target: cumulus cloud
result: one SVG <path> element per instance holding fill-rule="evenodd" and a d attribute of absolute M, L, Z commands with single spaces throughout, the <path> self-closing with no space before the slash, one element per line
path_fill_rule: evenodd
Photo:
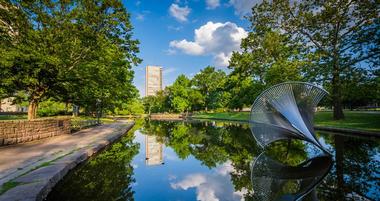
<path fill-rule="evenodd" d="M 186 190 L 190 188 L 196 188 L 197 200 L 204 201 L 219 201 L 224 200 L 233 201 L 244 200 L 244 194 L 248 192 L 244 189 L 243 191 L 235 191 L 234 187 L 231 182 L 231 178 L 229 173 L 233 171 L 233 166 L 232 168 L 230 161 L 220 166 L 214 173 L 210 174 L 198 173 L 188 175 L 182 180 L 176 183 L 171 183 L 171 187 L 174 189 L 179 189 Z"/>
<path fill-rule="evenodd" d="M 166 75 L 174 72 L 178 69 L 171 67 L 167 68 L 166 67 L 163 71 L 163 74 Z M 167 158 L 176 158 L 170 155 L 171 156 Z"/>
<path fill-rule="evenodd" d="M 169 7 L 169 12 L 171 16 L 175 18 L 177 21 L 182 22 L 186 22 L 187 20 L 188 15 L 190 14 L 191 10 L 188 6 L 182 7 L 181 7 L 177 4 L 171 4 L 170 9 Z"/>
<path fill-rule="evenodd" d="M 146 16 L 146 15 L 150 14 L 150 11 L 146 10 L 145 10 L 140 13 L 136 13 L 136 19 L 140 21 L 144 21 Z"/>
<path fill-rule="evenodd" d="M 229 22 L 223 23 L 215 23 L 210 21 L 204 25 L 194 31 L 194 41 L 189 41 L 185 39 L 181 40 L 177 40 L 171 41 L 169 45 L 172 50 L 178 50 L 186 54 L 193 55 L 213 55 L 215 65 L 219 67 L 223 67 L 227 66 L 233 51 L 240 51 L 240 46 L 241 40 L 247 36 L 247 32 L 242 28 L 233 23 Z"/>
<path fill-rule="evenodd" d="M 181 50 L 185 53 L 191 55 L 200 55 L 204 53 L 204 48 L 198 44 L 197 43 L 185 40 L 180 40 L 182 41 L 171 41 L 169 45 L 170 45 L 170 47 L 176 48 Z"/>
<path fill-rule="evenodd" d="M 206 0 L 206 3 L 207 7 L 205 8 L 210 9 L 208 10 L 214 9 L 220 6 L 220 1 L 218 0 Z"/>
<path fill-rule="evenodd" d="M 261 0 L 230 0 L 229 3 L 229 4 L 233 6 L 235 10 L 235 14 L 241 16 L 241 17 L 251 13 L 251 10 L 254 5 L 261 2 Z"/>

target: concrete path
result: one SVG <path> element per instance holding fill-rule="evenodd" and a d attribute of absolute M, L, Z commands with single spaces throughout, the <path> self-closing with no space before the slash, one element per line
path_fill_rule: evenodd
<path fill-rule="evenodd" d="M 110 143 L 116 140 L 130 129 L 135 124 L 132 122 L 116 122 L 118 123 L 108 124 L 83 130 L 70 135 L 64 135 L 23 144 L 1 147 L 0 150 L 0 193 L 2 188 L 11 186 L 11 188 L 0 195 L 0 201 L 5 200 L 40 200 L 44 199 L 54 185 L 71 169 Z"/>

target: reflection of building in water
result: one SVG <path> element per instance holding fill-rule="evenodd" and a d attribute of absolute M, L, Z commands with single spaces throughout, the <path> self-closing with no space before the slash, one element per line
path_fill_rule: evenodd
<path fill-rule="evenodd" d="M 163 146 L 161 143 L 157 141 L 157 137 L 155 136 L 153 136 L 145 135 L 146 154 L 146 165 L 157 165 L 164 164 L 163 159 Z"/>

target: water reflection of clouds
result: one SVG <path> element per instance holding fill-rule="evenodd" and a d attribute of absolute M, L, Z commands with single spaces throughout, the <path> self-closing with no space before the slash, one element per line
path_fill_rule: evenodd
<path fill-rule="evenodd" d="M 180 161 L 180 160 L 172 149 L 168 148 L 164 150 L 164 154 L 166 155 L 164 155 L 165 161 Z"/>
<path fill-rule="evenodd" d="M 196 188 L 197 200 L 206 201 L 218 201 L 227 200 L 231 201 L 244 200 L 243 196 L 245 192 L 239 191 L 235 192 L 234 186 L 231 182 L 231 177 L 229 173 L 234 171 L 233 167 L 230 162 L 226 162 L 219 167 L 214 170 L 211 174 L 201 173 L 196 173 L 187 175 L 183 180 L 176 182 L 171 182 L 171 187 L 174 189 L 178 189 L 187 190 L 191 188 Z"/>

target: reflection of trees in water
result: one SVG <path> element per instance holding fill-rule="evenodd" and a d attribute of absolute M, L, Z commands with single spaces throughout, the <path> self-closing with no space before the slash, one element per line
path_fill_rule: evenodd
<path fill-rule="evenodd" d="M 133 166 L 130 164 L 133 158 L 138 152 L 139 148 L 139 144 L 131 142 L 134 138 L 133 131 L 132 129 L 128 134 L 123 137 L 120 141 L 114 144 L 108 149 L 95 157 L 78 169 L 70 174 L 61 182 L 57 185 L 49 195 L 48 200 L 103 200 L 133 200 L 133 193 L 131 185 L 135 181 L 133 177 Z"/>
<path fill-rule="evenodd" d="M 192 155 L 208 167 L 213 168 L 227 161 L 231 161 L 234 171 L 230 173 L 232 182 L 237 192 L 243 189 L 249 189 L 244 198 L 252 200 L 252 185 L 250 179 L 250 162 L 261 152 L 250 132 L 248 125 L 226 123 L 222 124 L 206 122 L 189 123 L 183 122 L 169 122 L 147 121 L 142 132 L 149 135 L 155 135 L 159 136 L 159 140 L 167 146 L 171 147 L 181 159 L 185 159 L 190 155 Z M 379 162 L 373 159 L 378 151 L 379 144 L 373 141 L 356 139 L 333 135 L 324 136 L 327 143 L 337 147 L 338 150 L 335 158 L 338 164 L 326 178 L 318 188 L 318 198 L 322 200 L 337 200 L 341 195 L 336 187 L 342 187 L 344 194 L 354 191 L 359 194 L 364 195 L 372 188 L 377 186 L 377 192 L 379 192 L 379 179 L 375 177 L 379 174 Z M 267 151 L 269 156 L 286 164 L 291 165 L 298 164 L 307 159 L 307 154 L 305 151 L 305 144 L 298 140 L 293 140 L 289 143 L 285 141 L 276 142 L 269 146 Z M 337 178 L 344 178 L 344 182 L 337 183 Z M 289 190 L 294 187 L 289 186 Z M 311 197 L 316 195 L 308 195 Z"/>
<path fill-rule="evenodd" d="M 319 187 L 319 197 L 323 200 L 343 200 L 347 199 L 351 200 L 355 200 L 355 198 L 349 198 L 353 195 L 375 199 L 380 197 L 380 181 L 379 174 L 380 176 L 379 145 L 379 141 L 376 141 L 363 138 L 354 138 L 336 135 L 325 135 L 324 137 L 326 141 L 333 145 L 336 150 L 334 151 L 335 159 L 335 164 L 331 172 L 331 173 Z"/>
<path fill-rule="evenodd" d="M 232 182 L 234 185 L 236 191 L 240 191 L 244 189 L 248 189 L 248 193 L 244 197 L 248 198 L 251 193 L 250 168 L 250 163 L 253 157 L 259 153 L 259 147 L 255 146 L 255 142 L 247 125 L 235 124 L 223 124 L 223 125 L 207 122 L 193 122 L 189 123 L 183 122 L 166 122 L 148 121 L 142 132 L 146 134 L 160 136 L 159 138 L 166 146 L 170 146 L 175 152 L 179 158 L 184 159 L 191 155 L 200 161 L 204 165 L 210 168 L 214 168 L 230 160 L 235 171 L 230 172 Z"/>

